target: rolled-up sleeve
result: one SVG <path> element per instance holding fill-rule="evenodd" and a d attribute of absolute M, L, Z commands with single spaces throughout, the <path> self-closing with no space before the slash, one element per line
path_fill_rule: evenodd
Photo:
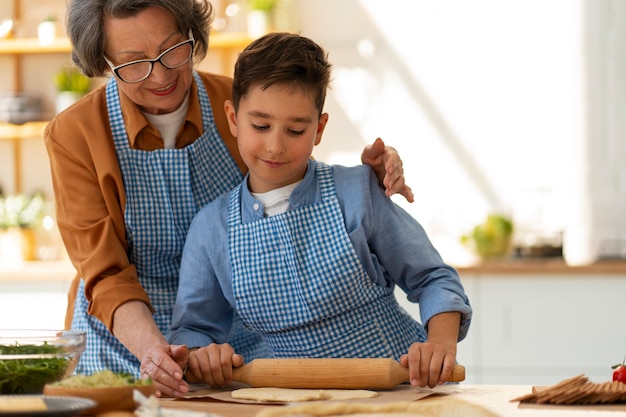
<path fill-rule="evenodd" d="M 348 168 L 335 166 L 338 195 L 344 212 L 347 229 L 353 244 L 369 275 L 373 281 L 382 286 L 397 285 L 405 292 L 409 301 L 419 304 L 421 321 L 427 330 L 430 318 L 442 312 L 461 312 L 461 326 L 458 337 L 459 341 L 465 338 L 471 323 L 472 309 L 456 269 L 444 262 L 419 222 L 385 195 L 372 171 L 368 167 Z"/>

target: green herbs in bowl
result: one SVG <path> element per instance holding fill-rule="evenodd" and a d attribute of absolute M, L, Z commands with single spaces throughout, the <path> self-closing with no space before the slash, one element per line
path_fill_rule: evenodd
<path fill-rule="evenodd" d="M 0 330 L 0 395 L 41 394 L 45 385 L 62 379 L 72 373 L 75 368 L 79 358 L 85 348 L 86 337 L 84 332 L 56 330 Z"/>

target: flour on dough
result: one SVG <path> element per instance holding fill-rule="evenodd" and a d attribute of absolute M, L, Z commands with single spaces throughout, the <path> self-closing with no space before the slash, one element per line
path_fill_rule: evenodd
<path fill-rule="evenodd" d="M 447 396 L 438 398 L 426 399 L 418 401 L 401 401 L 385 403 L 351 403 L 331 402 L 299 404 L 276 408 L 267 408 L 257 413 L 256 417 L 287 417 L 291 416 L 324 417 L 415 417 L 498 417 L 498 415 L 479 405 L 451 397 Z"/>

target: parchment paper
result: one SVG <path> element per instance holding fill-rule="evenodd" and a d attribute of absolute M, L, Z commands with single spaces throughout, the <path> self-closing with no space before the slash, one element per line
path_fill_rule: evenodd
<path fill-rule="evenodd" d="M 286 404 L 282 402 L 265 402 L 231 398 L 231 392 L 236 389 L 250 387 L 245 384 L 235 382 L 225 388 L 212 388 L 208 386 L 200 384 L 193 384 L 189 393 L 181 399 L 195 399 L 208 398 L 227 402 L 251 404 Z M 378 402 L 376 403 L 399 401 L 416 401 L 436 393 L 429 389 L 416 388 L 406 384 L 398 386 L 391 390 L 378 391 L 378 397 L 354 400 L 342 400 L 342 402 Z M 314 402 L 324 402 L 333 400 L 318 400 Z"/>

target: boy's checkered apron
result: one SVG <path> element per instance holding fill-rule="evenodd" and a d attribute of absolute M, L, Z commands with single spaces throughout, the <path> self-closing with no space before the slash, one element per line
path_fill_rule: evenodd
<path fill-rule="evenodd" d="M 182 149 L 162 149 L 151 151 L 130 149 L 121 110 L 116 82 L 112 77 L 107 86 L 107 103 L 111 128 L 124 183 L 127 199 L 125 208 L 126 234 L 129 244 L 130 262 L 136 266 L 139 281 L 148 295 L 155 311 L 154 319 L 161 332 L 165 333 L 170 323 L 177 290 L 180 261 L 188 228 L 195 214 L 201 207 L 241 182 L 241 173 L 223 143 L 214 123 L 213 115 L 208 96 L 200 77 L 194 72 L 203 118 L 203 135 L 190 145 Z M 75 307 L 72 329 L 87 331 L 87 348 L 80 360 L 77 372 L 89 374 L 105 368 L 118 372 L 129 372 L 139 378 L 140 361 L 125 348 L 106 328 L 99 320 L 87 313 L 88 304 L 84 294 L 84 282 L 81 281 Z M 247 347 L 255 348 L 254 340 L 247 340 L 243 337 Z M 233 345 L 240 346 L 238 340 L 232 340 Z"/>
<path fill-rule="evenodd" d="M 391 357 L 397 359 L 407 352 L 413 342 L 426 340 L 423 328 L 399 306 L 394 296 L 392 287 L 386 288 L 374 284 L 365 271 L 346 231 L 341 209 L 336 197 L 331 167 L 317 162 L 317 172 L 322 202 L 242 225 L 240 211 L 240 198 L 241 186 L 233 191 L 229 211 L 229 243 L 230 257 L 233 267 L 233 288 L 238 312 L 246 325 L 262 333 L 274 357 Z"/>

